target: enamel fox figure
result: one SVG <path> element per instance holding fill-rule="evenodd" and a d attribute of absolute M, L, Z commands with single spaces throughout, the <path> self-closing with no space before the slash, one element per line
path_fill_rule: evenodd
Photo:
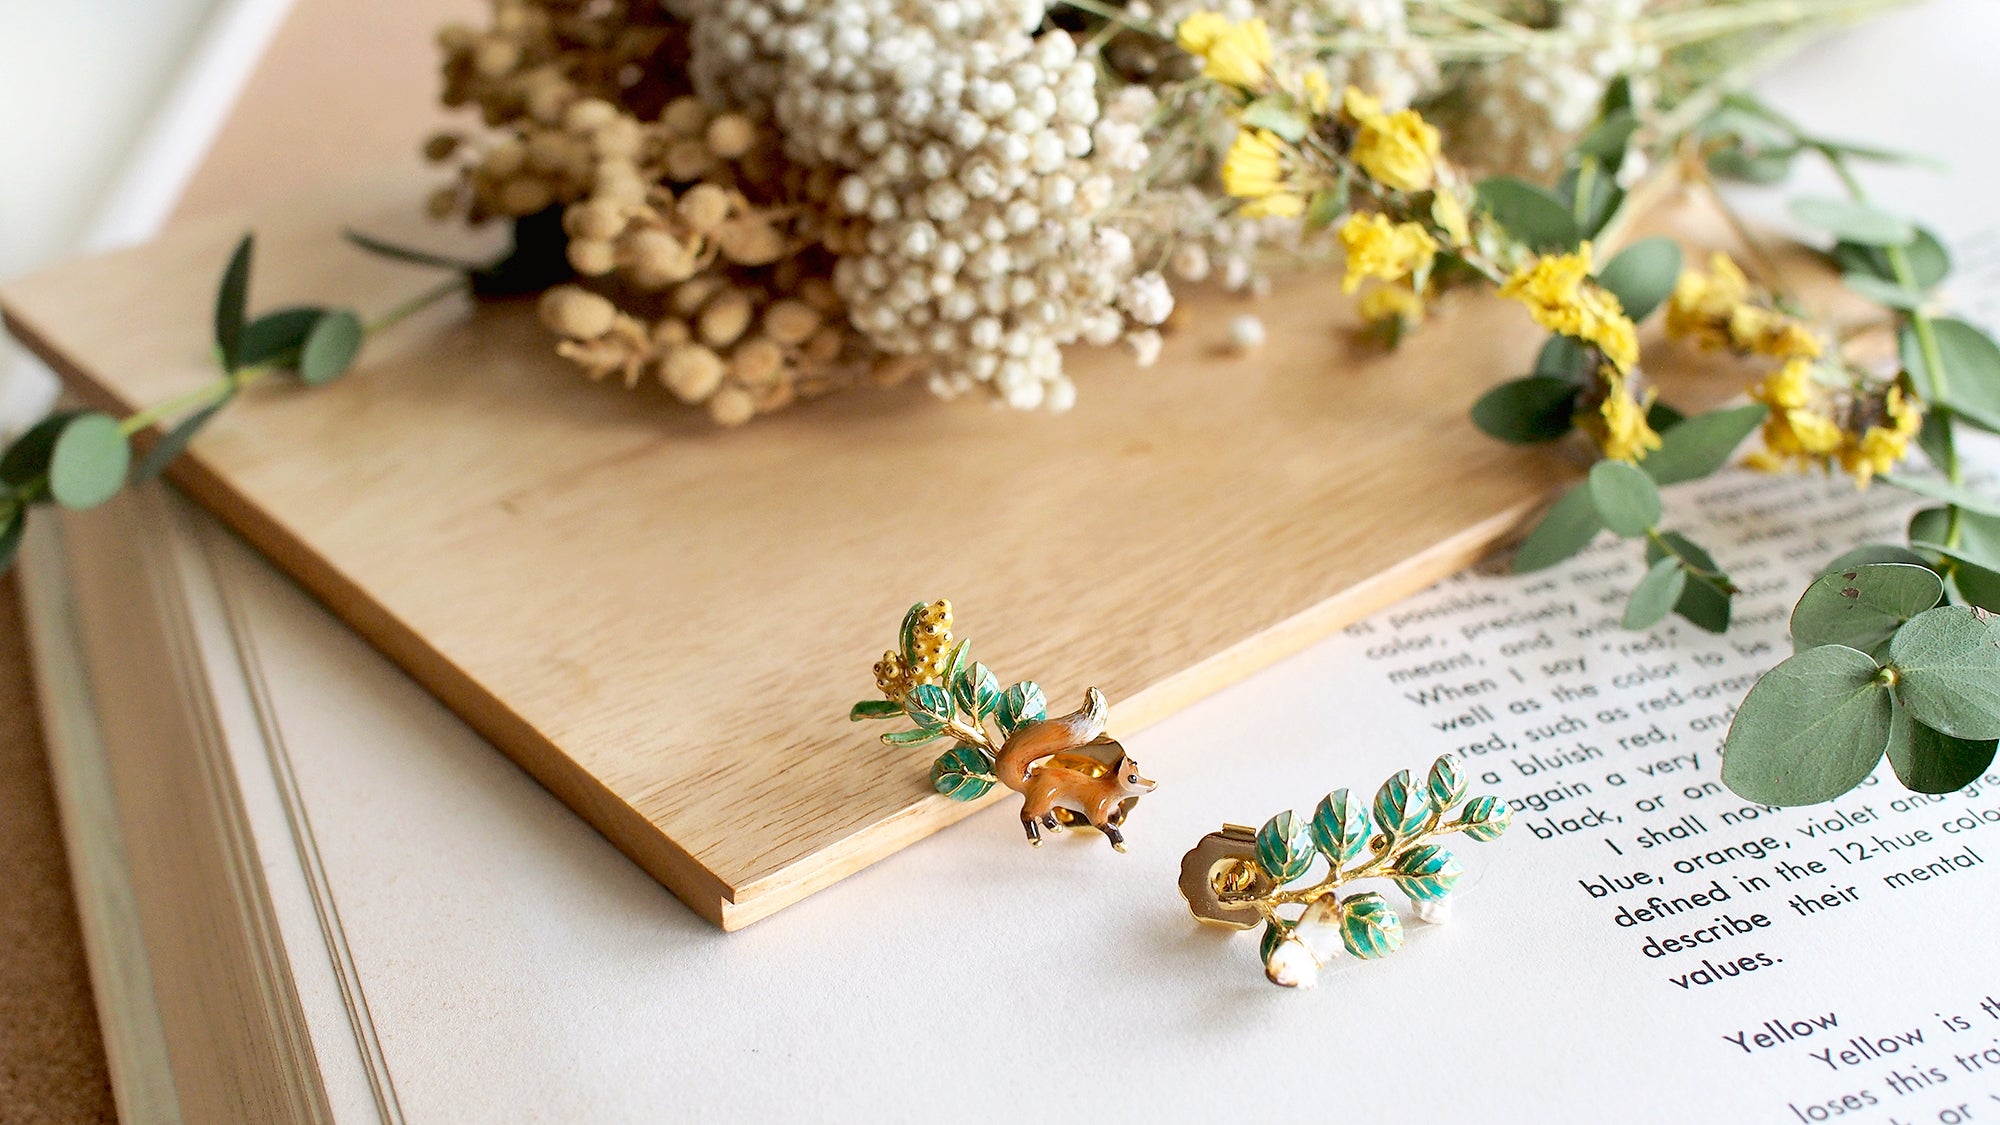
<path fill-rule="evenodd" d="M 1125 851 L 1121 827 L 1129 800 L 1154 789 L 1156 784 L 1140 775 L 1135 761 L 1114 741 L 1104 738 L 1107 704 L 1100 690 L 1090 687 L 1083 707 L 1067 716 L 1028 723 L 1016 730 L 1004 743 L 995 759 L 994 772 L 1001 784 L 1025 797 L 1020 820 L 1031 843 L 1040 845 L 1042 830 L 1059 831 L 1067 824 L 1086 822 L 1102 832 L 1117 851 Z M 1101 748 L 1103 759 L 1090 755 L 1090 747 Z"/>

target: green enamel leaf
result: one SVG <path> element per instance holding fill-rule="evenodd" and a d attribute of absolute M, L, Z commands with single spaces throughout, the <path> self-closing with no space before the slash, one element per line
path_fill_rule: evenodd
<path fill-rule="evenodd" d="M 954 710 L 950 695 L 940 686 L 934 683 L 917 685 L 906 698 L 905 712 L 920 728 L 936 731 L 952 719 Z"/>
<path fill-rule="evenodd" d="M 1468 801 L 1457 818 L 1457 823 L 1464 825 L 1463 834 L 1470 839 L 1479 842 L 1486 842 L 1497 838 L 1504 833 L 1511 823 L 1511 811 L 1502 799 L 1493 795 L 1480 795 Z"/>
<path fill-rule="evenodd" d="M 1592 467 L 1587 482 L 1592 502 L 1605 526 L 1615 534 L 1628 538 L 1642 535 L 1659 523 L 1663 508 L 1658 487 L 1644 471 L 1623 461 L 1603 460 Z"/>
<path fill-rule="evenodd" d="M 1549 375 L 1532 375 L 1500 384 L 1487 392 L 1472 407 L 1471 418 L 1482 431 L 1499 440 L 1516 444 L 1543 443 L 1561 438 L 1572 429 L 1575 401 L 1581 389 L 1578 384 L 1566 378 Z"/>
<path fill-rule="evenodd" d="M 910 607 L 899 629 L 899 648 L 904 661 L 913 669 L 920 663 L 917 641 L 917 632 L 919 625 L 919 616 L 927 603 L 918 602 Z"/>
<path fill-rule="evenodd" d="M 1912 791 L 1936 794 L 1955 792 L 1978 778 L 1992 763 L 1998 743 L 1994 740 L 1968 740 L 1956 738 L 1928 727 L 1912 718 L 1905 707 L 1895 710 L 1886 753 L 1899 780 Z"/>
<path fill-rule="evenodd" d="M 1682 258 L 1678 244 L 1672 238 L 1652 237 L 1630 244 L 1604 266 L 1598 275 L 1599 283 L 1617 297 L 1626 315 L 1635 323 L 1641 321 L 1673 291 L 1679 276 Z"/>
<path fill-rule="evenodd" d="M 1274 919 L 1268 922 L 1260 938 L 1259 961 L 1267 963 L 1280 944 L 1291 934 L 1292 926 L 1280 919 Z"/>
<path fill-rule="evenodd" d="M 1678 559 L 1667 557 L 1655 562 L 1632 590 L 1623 614 L 1621 624 L 1626 630 L 1645 630 L 1657 624 L 1672 612 L 1685 590 L 1688 579 L 1686 571 Z"/>
<path fill-rule="evenodd" d="M 896 702 L 884 699 L 861 700 L 852 706 L 849 715 L 850 721 L 857 721 L 865 719 L 882 719 L 895 717 L 903 713 L 902 707 Z"/>
<path fill-rule="evenodd" d="M 977 799 L 993 787 L 996 779 L 991 775 L 992 763 L 977 747 L 959 743 L 936 759 L 930 771 L 931 783 L 936 791 L 954 800 L 967 801 Z"/>
<path fill-rule="evenodd" d="M 233 388 L 220 399 L 187 416 L 153 443 L 132 473 L 134 483 L 143 483 L 156 478 L 183 452 L 203 427 L 233 399 L 235 393 Z"/>
<path fill-rule="evenodd" d="M 1437 844 L 1426 844 L 1410 850 L 1396 860 L 1391 878 L 1404 893 L 1413 900 L 1435 900 L 1447 896 L 1463 873 L 1463 866 L 1449 850 Z"/>
<path fill-rule="evenodd" d="M 1987 623 L 1965 607 L 1943 606 L 1917 615 L 1896 632 L 1890 643 L 1889 657 L 1897 672 L 1896 695 L 1915 721 L 1957 738 L 1973 740 L 2000 739 L 2000 647 Z"/>
<path fill-rule="evenodd" d="M 240 367 L 240 351 L 246 316 L 248 291 L 254 245 L 254 237 L 246 233 L 235 247 L 218 288 L 214 317 L 214 338 L 224 370 L 233 371 Z"/>
<path fill-rule="evenodd" d="M 1431 768 L 1426 781 L 1427 798 L 1432 807 L 1441 812 L 1447 810 L 1466 795 L 1468 782 L 1459 759 L 1455 755 L 1447 754 L 1437 757 Z"/>
<path fill-rule="evenodd" d="M 1002 694 L 995 708 L 994 716 L 1004 738 L 1009 737 L 1022 726 L 1045 718 L 1047 706 L 1045 694 L 1035 681 L 1021 681 L 1011 686 Z"/>
<path fill-rule="evenodd" d="M 301 381 L 312 386 L 324 385 L 347 373 L 361 349 L 365 336 L 365 329 L 357 316 L 349 310 L 336 310 L 327 313 L 318 319 L 308 334 L 301 349 L 298 370 Z"/>
<path fill-rule="evenodd" d="M 1582 240 L 1569 207 L 1547 190 L 1518 178 L 1502 176 L 1482 180 L 1476 187 L 1476 208 L 1489 216 L 1517 239 L 1538 251 L 1568 251 Z"/>
<path fill-rule="evenodd" d="M 961 639 L 955 643 L 947 654 L 943 671 L 942 682 L 955 692 L 957 682 L 962 673 L 969 658 L 969 639 Z"/>
<path fill-rule="evenodd" d="M 1374 816 L 1379 830 L 1395 838 L 1407 838 L 1419 831 L 1432 810 L 1424 789 L 1416 785 L 1408 769 L 1399 771 L 1380 786 L 1373 803 Z"/>
<path fill-rule="evenodd" d="M 1386 956 L 1400 948 L 1403 938 L 1401 922 L 1397 913 L 1378 892 L 1366 891 L 1351 896 L 1342 902 L 1341 931 L 1343 942 L 1349 952 L 1359 958 L 1370 959 Z"/>
<path fill-rule="evenodd" d="M 1278 882 L 1283 883 L 1299 878 L 1310 868 L 1315 854 L 1314 843 L 1309 823 L 1288 809 L 1272 818 L 1258 831 L 1255 840 L 1255 857 L 1259 865 Z"/>
<path fill-rule="evenodd" d="M 1590 487 L 1586 483 L 1575 486 L 1552 505 L 1542 519 L 1523 541 L 1515 554 L 1513 567 L 1514 573 L 1527 573 L 1547 568 L 1568 559 L 1584 549 L 1604 525 L 1591 496 Z"/>
<path fill-rule="evenodd" d="M 1880 760 L 1888 742 L 1893 704 L 1890 692 L 1876 680 L 1878 664 L 1865 653 L 1836 644 L 1807 649 L 1783 661 L 1762 677 L 1741 704 L 1725 740 L 1722 776 L 1729 789 L 1749 800 L 1782 807 L 1828 801 L 1860 785 Z"/>
<path fill-rule="evenodd" d="M 1901 246 L 1912 242 L 1916 235 L 1915 228 L 1907 221 L 1865 204 L 1843 199 L 1806 197 L 1792 201 L 1790 209 L 1794 217 L 1804 224 L 1829 232 L 1844 241 L 1871 246 Z"/>
<path fill-rule="evenodd" d="M 63 428 L 54 445 L 48 468 L 48 481 L 51 494 L 58 503 L 73 510 L 85 510 L 103 503 L 117 493 L 124 484 L 131 459 L 130 445 L 116 420 L 105 414 L 92 412 L 77 416 Z"/>
<path fill-rule="evenodd" d="M 1332 864 L 1339 865 L 1352 861 L 1363 854 L 1373 833 L 1372 819 L 1365 803 L 1355 798 L 1348 789 L 1342 788 L 1329 793 L 1317 806 L 1310 827 L 1314 843 Z"/>
<path fill-rule="evenodd" d="M 954 700 L 965 714 L 976 719 L 982 719 L 994 712 L 1001 698 L 1001 690 L 993 673 L 982 663 L 974 661 L 958 670 L 951 681 Z"/>
<path fill-rule="evenodd" d="M 1893 635 L 1905 622 L 1936 605 L 1943 592 L 1943 580 L 1928 567 L 1895 562 L 1869 564 L 1825 574 L 1808 587 L 1795 606 L 1790 625 L 1793 638 L 1802 648 L 1833 643 L 1869 653 Z"/>
<path fill-rule="evenodd" d="M 1762 403 L 1716 410 L 1689 418 L 1662 431 L 1660 448 L 1651 452 L 1638 466 L 1659 486 L 1708 476 L 1723 467 L 1741 444 L 1765 419 L 1769 410 Z"/>
<path fill-rule="evenodd" d="M 881 742 L 891 746 L 916 746 L 925 744 L 944 737 L 943 732 L 939 730 L 914 729 L 887 733 L 880 735 Z"/>

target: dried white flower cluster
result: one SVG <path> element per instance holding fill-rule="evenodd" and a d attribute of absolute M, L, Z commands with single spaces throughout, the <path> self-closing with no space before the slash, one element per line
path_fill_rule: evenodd
<path fill-rule="evenodd" d="M 1465 82 L 1464 101 L 1472 116 L 1461 131 L 1477 139 L 1491 168 L 1544 178 L 1559 170 L 1569 149 L 1595 117 L 1609 84 L 1621 75 L 1633 78 L 1634 99 L 1644 106 L 1652 89 L 1647 77 L 1660 68 L 1660 47 L 1635 37 L 1635 26 L 1648 8 L 1648 0 L 1564 0 L 1557 8 L 1554 25 L 1532 37 L 1523 50 L 1470 70 Z"/>

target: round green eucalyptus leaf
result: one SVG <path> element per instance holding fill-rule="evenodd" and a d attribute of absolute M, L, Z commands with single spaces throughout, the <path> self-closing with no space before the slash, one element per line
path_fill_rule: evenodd
<path fill-rule="evenodd" d="M 1955 792 L 1982 776 L 1995 757 L 1996 741 L 1959 739 L 1928 727 L 1912 718 L 1906 708 L 1896 707 L 1891 725 L 1887 756 L 1898 779 L 1912 791 L 1935 794 Z"/>
<path fill-rule="evenodd" d="M 2000 612 L 2000 573 L 1982 566 L 1962 561 L 1957 561 L 1950 576 L 1950 586 L 1958 600 L 1991 612 Z"/>
<path fill-rule="evenodd" d="M 1859 785 L 1881 759 L 1888 740 L 1893 708 L 1891 693 L 1877 680 L 1878 664 L 1865 653 L 1837 644 L 1806 649 L 1780 663 L 1758 680 L 1740 706 L 1724 742 L 1723 781 L 1734 792 L 1748 800 L 1782 806 L 1814 804 L 1833 799 Z"/>
<path fill-rule="evenodd" d="M 1716 410 L 1692 417 L 1661 431 L 1661 447 L 1651 452 L 1639 465 L 1657 484 L 1662 486 L 1707 476 L 1722 468 L 1740 445 L 1765 419 L 1769 409 L 1761 403 Z"/>
<path fill-rule="evenodd" d="M 1894 281 L 1887 281 L 1867 273 L 1847 273 L 1842 276 L 1842 282 L 1851 291 L 1871 301 L 1889 308 L 1911 311 L 1922 309 L 1927 296 L 1919 291 L 1907 288 Z"/>
<path fill-rule="evenodd" d="M 1991 430 L 2000 419 L 2000 346 L 1983 330 L 1955 317 L 1932 318 L 1931 325 L 1941 364 L 1945 370 L 1945 401 L 1970 421 Z M 1932 372 L 1914 326 L 1905 324 L 1899 333 L 1899 359 L 1918 387 L 1934 398 L 1938 381 Z"/>
<path fill-rule="evenodd" d="M 298 368 L 300 379 L 308 385 L 323 385 L 345 374 L 352 365 L 363 343 L 365 331 L 358 317 L 349 310 L 334 310 L 320 317 L 306 336 L 301 349 Z"/>
<path fill-rule="evenodd" d="M 1920 566 L 1929 566 L 1923 555 L 1907 548 L 1891 544 L 1866 544 L 1847 551 L 1829 563 L 1822 571 L 1822 575 L 1846 570 L 1873 563 L 1901 563 Z"/>
<path fill-rule="evenodd" d="M 1888 638 L 1907 621 L 1937 604 L 1944 591 L 1942 578 L 1926 566 L 1897 562 L 1867 564 L 1822 575 L 1803 594 L 1794 608 L 1790 625 L 1793 638 L 1803 646 L 1834 644 L 1869 652 Z"/>
<path fill-rule="evenodd" d="M 1514 177 L 1498 176 L 1480 181 L 1476 188 L 1477 208 L 1491 217 L 1517 239 L 1538 251 L 1568 251 L 1578 244 L 1580 236 L 1573 214 L 1563 202 L 1542 187 Z"/>
<path fill-rule="evenodd" d="M 1554 334 L 1547 339 L 1538 353 L 1534 366 L 1534 374 L 1560 377 L 1579 384 L 1595 371 L 1583 344 L 1572 337 Z"/>
<path fill-rule="evenodd" d="M 1642 630 L 1652 627 L 1670 614 L 1685 590 L 1688 575 L 1678 559 L 1667 557 L 1655 562 L 1632 591 L 1623 614 L 1622 625 L 1627 630 Z"/>
<path fill-rule="evenodd" d="M 1471 418 L 1482 431 L 1499 440 L 1515 444 L 1543 443 L 1561 438 L 1572 429 L 1575 401 L 1580 391 L 1578 384 L 1566 378 L 1548 375 L 1532 375 L 1500 384 L 1487 392 L 1472 407 Z"/>
<path fill-rule="evenodd" d="M 1679 276 L 1682 258 L 1679 246 L 1672 238 L 1652 237 L 1633 243 L 1616 255 L 1598 274 L 1599 283 L 1617 297 L 1626 315 L 1635 323 L 1642 320 L 1672 292 Z"/>
<path fill-rule="evenodd" d="M 131 458 L 130 446 L 117 421 L 105 414 L 92 412 L 77 416 L 64 427 L 54 446 L 48 469 L 50 492 L 58 503 L 74 511 L 92 508 L 111 498 L 123 486 Z"/>
<path fill-rule="evenodd" d="M 1889 658 L 1897 673 L 1896 696 L 1915 720 L 1951 736 L 1973 740 L 2000 738 L 2000 644 L 1988 623 L 1966 607 L 1942 606 L 1917 615 L 1895 633 L 1890 643 Z"/>
<path fill-rule="evenodd" d="M 1918 227 L 1915 239 L 1903 249 L 1916 285 L 1926 290 L 1936 287 L 1951 271 L 1950 253 L 1930 230 Z M 1843 272 L 1867 272 L 1884 280 L 1895 280 L 1895 270 L 1881 248 L 1842 241 L 1833 248 L 1833 258 Z"/>
<path fill-rule="evenodd" d="M 1623 461 L 1603 460 L 1592 467 L 1587 481 L 1593 505 L 1607 528 L 1619 535 L 1627 538 L 1642 535 L 1658 524 L 1662 514 L 1662 502 L 1657 486 L 1643 470 Z"/>
<path fill-rule="evenodd" d="M 56 442 L 70 422 L 81 415 L 80 410 L 53 413 L 35 424 L 13 441 L 0 456 L 0 483 L 17 487 L 28 484 L 47 472 Z"/>
<path fill-rule="evenodd" d="M 1605 526 L 1593 501 L 1589 487 L 1586 483 L 1574 486 L 1551 507 L 1518 548 L 1513 563 L 1514 573 L 1526 573 L 1547 568 L 1573 556 L 1586 547 L 1594 536 Z"/>
<path fill-rule="evenodd" d="M 1805 197 L 1793 201 L 1790 208 L 1794 217 L 1804 224 L 1832 233 L 1840 240 L 1869 246 L 1902 246 L 1914 241 L 1916 229 L 1907 221 L 1868 205 L 1844 199 Z"/>
<path fill-rule="evenodd" d="M 2000 501 L 1939 478 L 1926 476 L 1911 476 L 1897 473 L 1881 475 L 1877 478 L 1894 487 L 1965 509 L 1989 515 L 2000 516 Z"/>

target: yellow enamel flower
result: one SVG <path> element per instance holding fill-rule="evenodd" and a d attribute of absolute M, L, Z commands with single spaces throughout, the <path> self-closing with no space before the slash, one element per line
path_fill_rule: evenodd
<path fill-rule="evenodd" d="M 1370 287 L 1359 300 L 1358 309 L 1361 316 L 1371 323 L 1396 321 L 1406 326 L 1414 326 L 1422 323 L 1426 314 L 1424 299 L 1407 284 L 1395 283 Z"/>
<path fill-rule="evenodd" d="M 1289 150 L 1282 139 L 1267 130 L 1241 129 L 1226 155 L 1221 170 L 1222 185 L 1227 195 L 1251 201 L 1237 212 L 1247 217 L 1266 215 L 1295 216 L 1303 213 L 1306 204 L 1303 195 L 1290 190 L 1286 178 L 1286 157 Z"/>
<path fill-rule="evenodd" d="M 1350 155 L 1369 177 L 1392 189 L 1407 192 L 1428 191 L 1434 184 L 1441 150 L 1439 133 L 1414 110 L 1404 109 L 1391 114 L 1383 114 L 1379 101 L 1349 86 L 1342 101 L 1347 114 L 1353 118 L 1358 129 Z"/>
<path fill-rule="evenodd" d="M 1576 253 L 1539 256 L 1517 269 L 1499 288 L 1500 295 L 1523 302 L 1537 323 L 1551 331 L 1590 343 L 1620 372 L 1629 371 L 1638 358 L 1636 327 L 1624 314 L 1618 298 L 1590 279 L 1591 245 L 1585 242 Z"/>
<path fill-rule="evenodd" d="M 1238 23 L 1214 12 L 1198 12 L 1184 19 L 1176 29 L 1177 43 L 1185 50 L 1204 59 L 1203 77 L 1249 92 L 1261 92 L 1269 83 L 1273 49 L 1264 19 L 1253 19 Z"/>
<path fill-rule="evenodd" d="M 1412 222 L 1393 223 L 1382 214 L 1354 212 L 1350 215 L 1339 230 L 1339 238 L 1346 252 L 1346 272 L 1342 285 L 1344 293 L 1353 293 L 1365 279 L 1370 277 L 1393 283 L 1428 269 L 1439 245 L 1420 224 Z"/>
<path fill-rule="evenodd" d="M 1608 459 L 1633 462 L 1641 461 L 1649 451 L 1660 448 L 1662 439 L 1651 427 L 1647 417 L 1649 410 L 1657 396 L 1657 391 L 1649 388 L 1643 399 L 1635 398 L 1626 377 L 1616 369 L 1606 366 L 1600 373 L 1607 385 L 1607 392 L 1595 418 L 1578 419 L 1581 426 L 1597 440 L 1603 454 Z"/>

